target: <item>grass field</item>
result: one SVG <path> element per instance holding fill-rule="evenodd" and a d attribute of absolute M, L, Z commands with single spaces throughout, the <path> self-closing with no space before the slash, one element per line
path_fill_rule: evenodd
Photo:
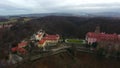
<path fill-rule="evenodd" d="M 66 39 L 66 42 L 69 43 L 81 44 L 84 44 L 84 40 L 80 39 Z"/>

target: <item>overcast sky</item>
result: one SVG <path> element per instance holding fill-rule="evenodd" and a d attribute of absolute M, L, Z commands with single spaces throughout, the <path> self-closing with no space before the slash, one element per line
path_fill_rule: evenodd
<path fill-rule="evenodd" d="M 120 8 L 120 0 L 0 0 L 0 15 L 8 15 L 23 14 L 38 13 L 57 13 L 55 12 L 60 13 L 71 13 L 86 12 L 101 12 L 106 11 L 104 12 L 108 11 L 106 12 L 110 11 L 109 12 L 113 11 L 115 12 L 119 12 Z"/>

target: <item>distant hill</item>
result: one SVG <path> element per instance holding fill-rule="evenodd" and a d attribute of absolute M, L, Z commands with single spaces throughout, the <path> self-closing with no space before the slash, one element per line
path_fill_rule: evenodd
<path fill-rule="evenodd" d="M 4 17 L 0 17 L 0 22 L 8 21 L 8 19 Z"/>
<path fill-rule="evenodd" d="M 39 17 L 52 16 L 71 16 L 84 17 L 120 17 L 120 13 L 118 12 L 77 12 L 75 13 L 40 13 L 28 14 L 24 14 L 14 15 L 0 16 L 0 18 L 8 18 L 6 19 L 10 18 L 14 18 L 25 17 L 29 17 L 34 18 Z"/>
<path fill-rule="evenodd" d="M 100 12 L 98 13 L 92 13 L 96 16 L 100 16 L 105 17 L 120 17 L 120 12 Z"/>
<path fill-rule="evenodd" d="M 77 16 L 75 14 L 67 13 L 37 13 L 33 14 L 24 14 L 16 15 L 12 15 L 4 16 L 5 17 L 9 17 L 7 18 L 14 17 L 12 18 L 25 17 L 39 17 L 52 16 Z"/>

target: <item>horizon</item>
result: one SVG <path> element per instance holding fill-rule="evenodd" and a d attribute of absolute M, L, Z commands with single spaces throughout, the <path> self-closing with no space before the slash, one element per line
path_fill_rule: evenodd
<path fill-rule="evenodd" d="M 2 0 L 0 3 L 0 13 L 1 11 L 0 15 L 4 16 L 11 15 L 15 15 L 28 14 L 49 13 L 77 13 L 75 14 L 80 13 L 94 13 L 109 12 L 119 12 L 120 8 L 119 5 L 120 7 L 120 1 L 118 0 L 105 0 L 107 1 L 101 0 L 96 0 L 98 1 L 94 0 L 44 0 L 46 1 L 38 0 Z"/>

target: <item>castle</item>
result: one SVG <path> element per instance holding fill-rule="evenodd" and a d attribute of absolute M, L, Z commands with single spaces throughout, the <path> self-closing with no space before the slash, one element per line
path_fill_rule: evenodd
<path fill-rule="evenodd" d="M 60 37 L 58 34 L 52 35 L 47 34 L 43 31 L 42 30 L 38 32 L 35 36 L 36 40 L 40 41 L 38 43 L 38 47 L 43 47 L 43 48 L 47 45 L 52 44 L 50 43 L 55 44 L 59 42 L 57 41 L 61 38 Z"/>
<path fill-rule="evenodd" d="M 97 26 L 95 32 L 89 32 L 86 34 L 86 38 L 85 38 L 87 42 L 87 44 L 91 44 L 90 45 L 96 42 L 98 43 L 98 47 L 101 48 L 111 49 L 116 50 L 120 50 L 120 35 L 113 33 L 115 34 L 109 34 L 102 32 L 100 32 L 100 28 L 101 27 Z"/>
<path fill-rule="evenodd" d="M 53 45 L 57 44 L 60 38 L 61 37 L 57 34 L 53 35 L 46 34 L 45 31 L 41 30 L 37 32 L 38 33 L 34 35 L 36 41 L 37 40 L 36 44 L 37 42 L 37 47 L 39 47 L 45 49 L 46 46 L 48 45 L 55 44 Z M 27 52 L 28 51 L 24 48 L 29 45 L 28 42 L 29 41 L 20 41 L 22 42 L 18 43 L 16 47 L 13 47 L 11 48 L 12 52 L 17 52 L 21 54 L 26 54 Z"/>

